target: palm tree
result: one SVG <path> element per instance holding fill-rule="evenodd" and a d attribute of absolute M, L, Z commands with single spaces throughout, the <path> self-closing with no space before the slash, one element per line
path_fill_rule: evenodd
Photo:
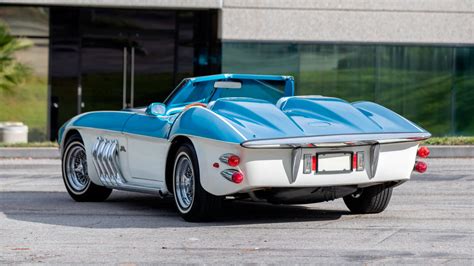
<path fill-rule="evenodd" d="M 23 50 L 33 45 L 31 41 L 25 38 L 17 38 L 11 35 L 8 28 L 4 23 L 0 23 L 0 90 L 9 90 L 27 80 L 31 73 L 31 69 L 26 65 L 17 61 L 14 55 L 17 51 Z"/>

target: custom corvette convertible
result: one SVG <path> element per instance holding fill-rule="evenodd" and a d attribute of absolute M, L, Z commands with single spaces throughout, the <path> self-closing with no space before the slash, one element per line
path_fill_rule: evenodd
<path fill-rule="evenodd" d="M 179 212 L 186 221 L 201 221 L 210 219 L 219 209 L 223 200 L 241 199 L 267 202 L 277 204 L 299 204 L 320 202 L 342 198 L 352 213 L 379 213 L 388 205 L 394 187 L 410 179 L 413 171 L 424 172 L 428 165 L 418 159 L 428 157 L 429 149 L 419 146 L 420 141 L 431 137 L 427 131 L 392 111 L 375 103 L 364 101 L 350 103 L 341 99 L 323 96 L 294 96 L 294 79 L 288 76 L 229 74 L 215 75 L 184 79 L 163 103 L 151 103 L 148 107 L 126 109 L 119 111 L 100 111 L 81 114 L 66 122 L 59 131 L 63 179 L 68 192 L 75 201 L 101 201 L 106 199 L 113 189 L 152 193 L 161 197 L 172 196 Z"/>

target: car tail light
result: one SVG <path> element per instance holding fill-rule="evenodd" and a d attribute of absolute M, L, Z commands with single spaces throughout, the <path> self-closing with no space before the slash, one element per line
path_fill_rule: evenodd
<path fill-rule="evenodd" d="M 219 158 L 221 162 L 225 163 L 232 167 L 235 167 L 239 165 L 240 163 L 240 157 L 234 154 L 228 153 L 223 155 Z"/>
<path fill-rule="evenodd" d="M 358 153 L 353 153 L 352 162 L 352 167 L 355 171 L 357 168 L 358 162 L 357 157 L 358 159 L 357 154 Z"/>
<path fill-rule="evenodd" d="M 312 171 L 316 171 L 317 167 L 317 156 L 312 156 Z"/>
<path fill-rule="evenodd" d="M 429 156 L 430 152 L 430 151 L 426 146 L 423 146 L 419 147 L 419 148 L 417 152 L 417 156 L 421 157 L 422 158 L 427 158 Z"/>
<path fill-rule="evenodd" d="M 416 161 L 414 166 L 414 170 L 420 173 L 424 173 L 427 169 L 427 164 L 424 162 L 420 161 Z"/>
<path fill-rule="evenodd" d="M 232 182 L 236 183 L 238 184 L 242 182 L 244 178 L 243 174 L 240 172 L 234 172 L 232 175 Z"/>
<path fill-rule="evenodd" d="M 362 151 L 358 152 L 354 152 L 353 155 L 352 160 L 352 164 L 353 170 L 359 171 L 363 171 L 364 169 L 365 158 L 364 157 L 364 152 Z"/>
<path fill-rule="evenodd" d="M 222 170 L 221 174 L 223 177 L 232 182 L 237 184 L 241 183 L 244 179 L 244 177 L 243 173 L 234 169 L 228 169 L 223 171 Z"/>

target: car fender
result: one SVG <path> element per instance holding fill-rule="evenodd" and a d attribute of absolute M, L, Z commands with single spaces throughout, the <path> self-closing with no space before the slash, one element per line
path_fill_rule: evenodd
<path fill-rule="evenodd" d="M 179 135 L 195 136 L 198 137 L 211 139 L 219 141 L 234 143 L 240 143 L 248 139 L 241 133 L 227 120 L 223 117 L 209 109 L 199 106 L 194 106 L 184 111 L 177 117 L 170 130 L 169 139 L 173 139 L 174 136 Z"/>

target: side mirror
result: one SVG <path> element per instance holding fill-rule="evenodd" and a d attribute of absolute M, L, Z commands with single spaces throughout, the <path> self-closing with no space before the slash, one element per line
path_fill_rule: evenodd
<path fill-rule="evenodd" d="M 161 103 L 151 103 L 147 108 L 145 112 L 146 114 L 156 116 L 160 116 L 166 114 L 166 105 L 165 105 Z"/>

